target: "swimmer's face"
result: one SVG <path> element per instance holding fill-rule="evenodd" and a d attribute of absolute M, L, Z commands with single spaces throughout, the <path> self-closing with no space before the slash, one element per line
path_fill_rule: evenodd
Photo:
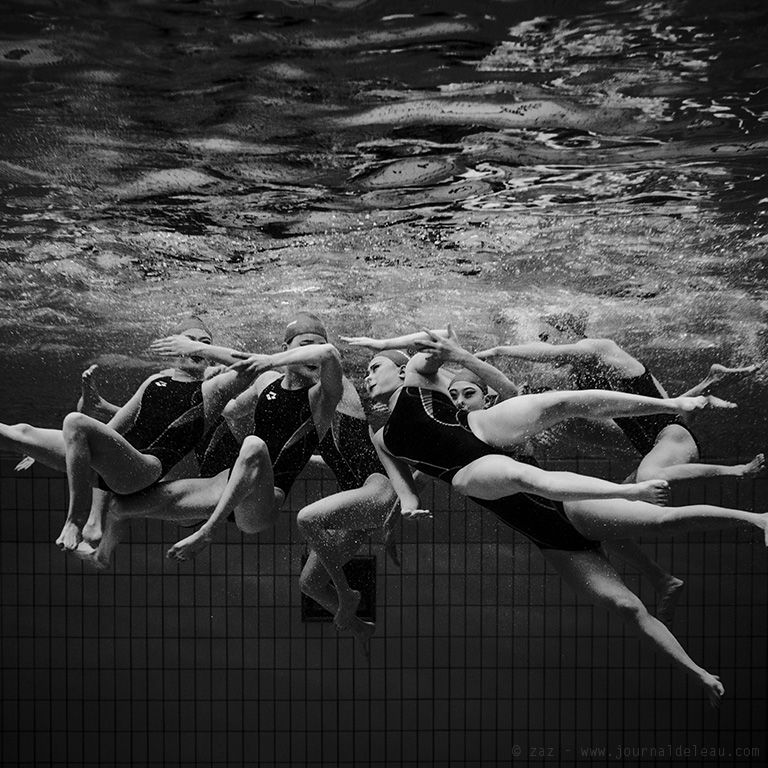
<path fill-rule="evenodd" d="M 542 323 L 540 326 L 538 337 L 540 341 L 556 345 L 561 344 L 571 343 L 575 342 L 578 338 L 575 334 L 569 331 L 561 331 L 548 324 Z"/>
<path fill-rule="evenodd" d="M 374 357 L 369 363 L 364 383 L 370 397 L 377 402 L 386 402 L 389 398 L 403 383 L 405 366 L 399 366 L 389 358 L 383 357 Z"/>
<path fill-rule="evenodd" d="M 455 406 L 461 410 L 468 412 L 482 410 L 487 407 L 487 399 L 481 388 L 475 384 L 470 382 L 455 381 L 450 387 L 448 391 L 451 398 Z"/>
<path fill-rule="evenodd" d="M 176 359 L 176 367 L 189 372 L 202 372 L 207 368 L 209 364 L 207 359 L 196 354 Z M 201 329 L 190 328 L 183 331 L 181 335 L 194 341 L 209 345 L 212 344 L 212 338 L 208 331 Z"/>
<path fill-rule="evenodd" d="M 293 349 L 306 346 L 328 344 L 327 340 L 318 334 L 308 333 L 306 334 L 300 334 L 292 338 L 288 344 L 283 344 L 283 349 Z M 320 364 L 295 363 L 285 367 L 293 373 L 313 382 L 318 380 L 320 372 Z"/>

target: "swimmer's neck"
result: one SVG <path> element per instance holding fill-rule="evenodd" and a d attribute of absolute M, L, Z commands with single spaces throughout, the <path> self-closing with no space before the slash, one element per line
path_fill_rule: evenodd
<path fill-rule="evenodd" d="M 312 387 L 317 381 L 317 379 L 310 378 L 288 368 L 286 368 L 285 373 L 282 378 L 280 386 L 284 389 L 289 390 L 298 390 Z"/>

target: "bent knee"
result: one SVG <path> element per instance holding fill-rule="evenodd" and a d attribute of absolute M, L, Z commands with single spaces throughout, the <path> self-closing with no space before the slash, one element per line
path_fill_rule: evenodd
<path fill-rule="evenodd" d="M 81 431 L 90 420 L 88 417 L 81 413 L 77 412 L 71 412 L 65 416 L 62 425 L 62 431 L 66 434 Z"/>
<path fill-rule="evenodd" d="M 242 407 L 237 404 L 234 400 L 230 400 L 224 407 L 222 410 L 222 415 L 226 421 L 238 418 L 242 412 Z"/>
<path fill-rule="evenodd" d="M 240 451 L 240 458 L 246 461 L 253 462 L 258 462 L 269 459 L 269 455 L 267 446 L 263 439 L 254 435 L 249 435 L 243 441 Z"/>
<path fill-rule="evenodd" d="M 302 529 L 312 528 L 317 521 L 318 517 L 318 513 L 314 509 L 314 504 L 301 509 L 298 513 L 296 519 L 298 527 Z"/>
<path fill-rule="evenodd" d="M 377 473 L 370 476 L 364 484 L 366 488 L 370 488 L 377 498 L 387 499 L 392 496 L 393 503 L 396 498 L 396 494 L 389 478 L 385 475 Z"/>
<path fill-rule="evenodd" d="M 617 613 L 623 621 L 637 622 L 646 611 L 645 607 L 638 597 L 631 595 L 627 595 L 618 597 L 610 598 L 607 602 L 609 608 Z"/>

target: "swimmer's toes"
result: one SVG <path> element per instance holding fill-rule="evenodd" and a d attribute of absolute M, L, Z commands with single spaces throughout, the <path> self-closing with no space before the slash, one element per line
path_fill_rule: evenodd
<path fill-rule="evenodd" d="M 706 407 L 722 408 L 733 409 L 739 407 L 735 403 L 718 398 L 710 395 L 711 396 L 706 396 L 707 403 Z"/>
<path fill-rule="evenodd" d="M 66 524 L 55 542 L 58 547 L 64 551 L 70 551 L 76 549 L 82 539 L 81 533 L 77 526 L 73 524 Z"/>
<path fill-rule="evenodd" d="M 169 559 L 179 561 L 183 561 L 187 558 L 183 554 L 183 550 L 178 547 L 178 545 L 174 545 L 167 551 L 166 556 Z"/>

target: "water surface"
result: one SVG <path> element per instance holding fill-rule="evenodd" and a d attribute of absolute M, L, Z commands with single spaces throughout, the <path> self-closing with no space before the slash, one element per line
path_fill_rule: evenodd
<path fill-rule="evenodd" d="M 204 313 L 222 342 L 270 350 L 280 341 L 280 328 L 297 308 L 313 308 L 325 317 L 333 334 L 388 334 L 451 321 L 469 346 L 535 338 L 539 313 L 568 308 L 588 311 L 592 334 L 612 336 L 649 363 L 673 392 L 693 382 L 716 360 L 732 365 L 763 361 L 766 350 L 766 212 L 768 201 L 768 9 L 758 0 L 691 2 L 398 2 L 375 0 L 268 2 L 108 2 L 6 1 L 0 41 L 0 293 L 0 347 L 6 359 L 2 418 L 56 425 L 75 401 L 79 371 L 95 359 L 102 363 L 105 393 L 119 400 L 156 364 L 146 345 L 186 310 Z M 737 423 L 715 416 L 704 429 L 713 454 L 763 449 L 765 373 L 724 392 L 742 405 Z M 532 382 L 547 379 L 546 368 L 509 369 Z M 350 371 L 359 368 L 363 355 L 345 350 Z"/>

